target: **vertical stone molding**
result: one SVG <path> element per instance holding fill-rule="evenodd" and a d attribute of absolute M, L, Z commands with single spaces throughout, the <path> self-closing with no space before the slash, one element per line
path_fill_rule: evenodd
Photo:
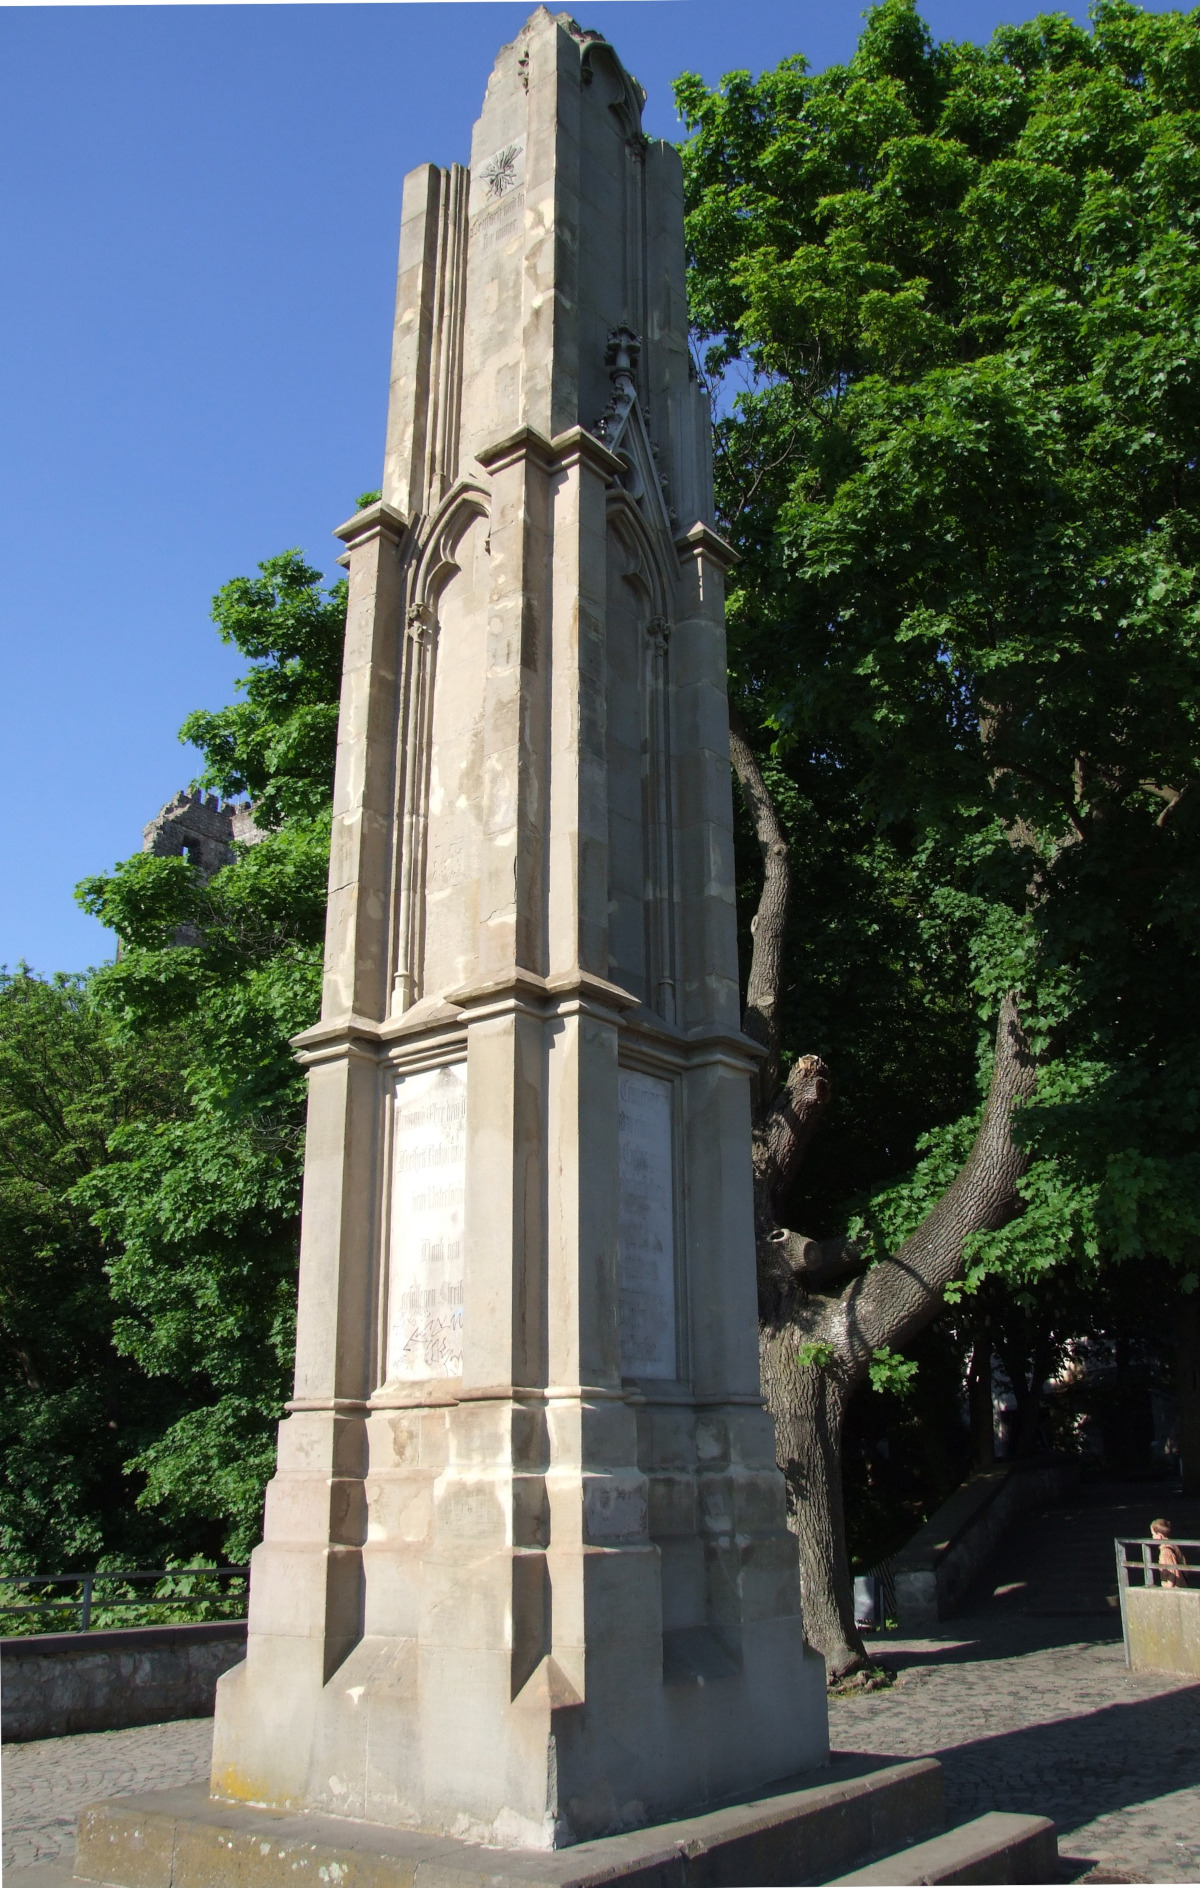
<path fill-rule="evenodd" d="M 540 8 L 496 61 L 466 168 L 421 167 L 405 180 L 383 499 L 341 527 L 350 573 L 322 1019 L 295 1043 L 310 1079 L 295 1387 L 253 1566 L 247 1658 L 219 1683 L 212 1782 L 215 1795 L 544 1849 L 684 1812 L 825 1761 L 824 1665 L 803 1643 L 797 1559 L 758 1378 L 748 1083 L 756 1052 L 739 1031 L 723 584 L 732 555 L 713 529 L 708 409 L 688 357 L 680 160 L 641 132 L 642 93 L 604 39 Z"/>

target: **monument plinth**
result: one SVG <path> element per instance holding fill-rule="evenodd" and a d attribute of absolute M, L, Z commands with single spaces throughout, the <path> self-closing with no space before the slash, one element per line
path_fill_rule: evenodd
<path fill-rule="evenodd" d="M 310 1080 L 296 1379 L 252 1571 L 247 1659 L 219 1685 L 212 1778 L 214 1796 L 528 1848 L 554 1848 L 690 1810 L 822 1763 L 827 1752 L 823 1662 L 803 1646 L 797 1561 L 759 1378 L 748 1097 L 754 1050 L 740 1034 L 722 597 L 729 552 L 713 530 L 708 405 L 688 363 L 680 159 L 641 131 L 642 94 L 603 39 L 541 9 L 498 57 L 465 170 L 423 167 L 406 178 L 383 499 L 345 524 L 350 594 L 340 721 L 322 1021 L 297 1040 Z"/>

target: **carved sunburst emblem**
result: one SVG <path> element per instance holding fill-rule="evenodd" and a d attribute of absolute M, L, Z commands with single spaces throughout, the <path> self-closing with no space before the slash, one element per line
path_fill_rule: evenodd
<path fill-rule="evenodd" d="M 511 145 L 495 155 L 485 166 L 482 174 L 487 186 L 488 197 L 500 198 L 516 185 L 516 163 L 521 151 L 519 146 Z"/>

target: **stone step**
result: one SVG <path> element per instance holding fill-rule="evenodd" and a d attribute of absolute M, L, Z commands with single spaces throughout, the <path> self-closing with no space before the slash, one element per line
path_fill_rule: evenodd
<path fill-rule="evenodd" d="M 826 1881 L 865 1854 L 903 1847 L 942 1825 L 942 1768 L 933 1758 L 894 1762 L 840 1756 L 821 1770 L 749 1801 L 551 1851 L 507 1850 L 310 1813 L 296 1814 L 212 1800 L 202 1786 L 112 1799 L 83 1810 L 77 1827 L 76 1878 L 106 1888 L 324 1888 L 525 1888 L 688 1888 L 784 1888 L 802 1881 Z"/>
<path fill-rule="evenodd" d="M 994 1811 L 851 1872 L 830 1879 L 833 1884 L 876 1884 L 886 1888 L 906 1888 L 918 1884 L 1047 1884 L 1060 1879 L 1055 1824 L 1045 1817 Z"/>

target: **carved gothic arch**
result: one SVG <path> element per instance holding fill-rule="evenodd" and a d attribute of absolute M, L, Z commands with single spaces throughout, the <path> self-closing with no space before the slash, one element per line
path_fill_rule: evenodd
<path fill-rule="evenodd" d="M 450 580 L 460 569 L 458 550 L 473 521 L 490 516 L 490 493 L 475 480 L 459 479 L 436 510 L 422 534 L 411 582 L 401 665 L 397 783 L 392 941 L 392 1014 L 405 1012 L 421 996 L 424 949 L 424 900 L 437 639 L 435 633 L 439 602 Z"/>
<path fill-rule="evenodd" d="M 410 611 L 429 623 L 435 618 L 438 601 L 449 580 L 460 568 L 457 553 L 465 533 L 477 517 L 487 517 L 490 512 L 490 493 L 476 481 L 464 478 L 457 481 L 430 519 L 419 554 L 411 590 Z"/>
<path fill-rule="evenodd" d="M 643 833 L 643 862 L 646 992 L 648 1004 L 672 1024 L 676 1016 L 676 956 L 675 868 L 673 838 L 673 747 L 670 703 L 669 646 L 674 586 L 667 571 L 662 535 L 652 529 L 639 505 L 625 489 L 610 488 L 607 516 L 610 535 L 622 556 L 621 580 L 637 594 L 647 613 L 642 641 L 641 696 L 646 799 Z"/>
<path fill-rule="evenodd" d="M 628 567 L 622 574 L 625 580 L 644 592 L 650 605 L 650 617 L 669 621 L 672 613 L 673 588 L 659 535 L 650 529 L 636 500 L 624 488 L 612 487 L 608 495 L 608 519 L 613 535 L 628 559 Z"/>

